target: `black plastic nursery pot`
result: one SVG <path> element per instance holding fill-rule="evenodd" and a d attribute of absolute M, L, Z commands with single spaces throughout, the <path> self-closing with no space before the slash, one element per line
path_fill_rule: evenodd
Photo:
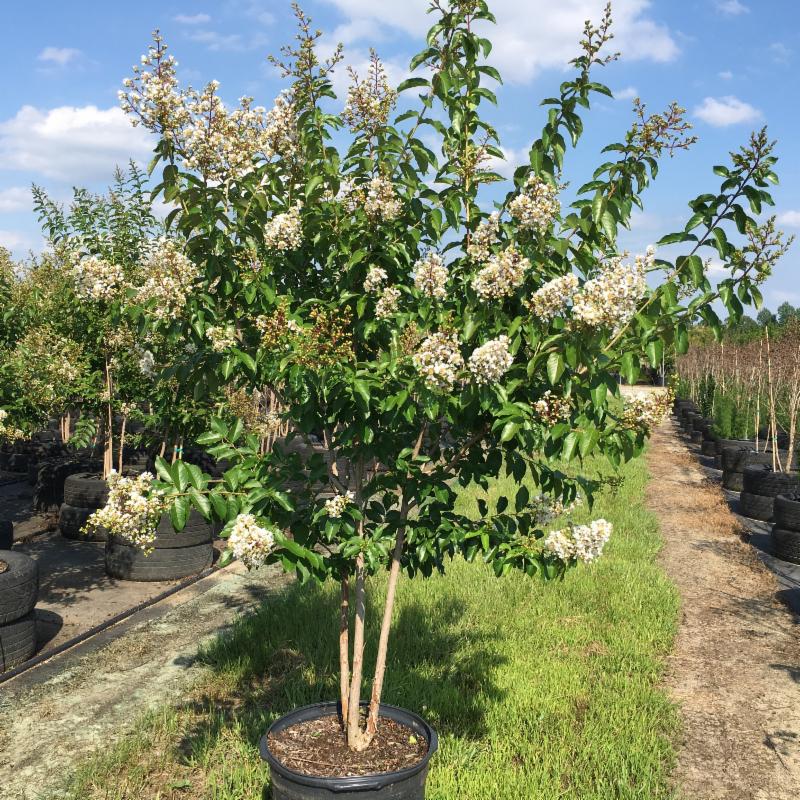
<path fill-rule="evenodd" d="M 314 704 L 296 709 L 275 721 L 260 740 L 260 754 L 270 767 L 273 800 L 368 800 L 424 800 L 429 761 L 438 748 L 438 738 L 436 733 L 422 718 L 410 711 L 384 704 L 380 705 L 379 715 L 393 720 L 409 728 L 424 738 L 428 745 L 428 751 L 418 764 L 398 771 L 362 776 L 324 777 L 303 774 L 285 767 L 271 752 L 268 744 L 270 736 L 294 725 L 338 713 L 338 704 L 334 702 Z"/>

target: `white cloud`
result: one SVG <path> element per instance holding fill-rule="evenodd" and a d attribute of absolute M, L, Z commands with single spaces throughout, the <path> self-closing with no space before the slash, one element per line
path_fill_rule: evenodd
<path fill-rule="evenodd" d="M 120 108 L 99 109 L 95 106 L 74 107 L 65 106 L 43 111 L 27 104 L 13 117 L 0 123 L 0 169 L 25 171 L 82 185 L 92 181 L 110 178 L 116 165 L 124 165 L 129 159 L 142 160 L 148 159 L 154 145 L 151 137 L 141 128 L 134 128 Z"/>
<path fill-rule="evenodd" d="M 495 156 L 491 156 L 486 162 L 483 162 L 482 167 L 498 173 L 509 180 L 512 177 L 514 172 L 519 166 L 529 163 L 529 157 L 530 145 L 516 149 L 505 147 L 501 147 L 502 152 L 504 153 L 505 159 L 501 159 Z"/>
<path fill-rule="evenodd" d="M 32 196 L 29 188 L 25 187 L 10 187 L 5 189 L 0 189 L 0 212 L 7 213 L 29 210 L 32 208 Z"/>
<path fill-rule="evenodd" d="M 762 116 L 761 112 L 749 104 L 733 96 L 727 96 L 720 98 L 706 97 L 701 104 L 694 108 L 694 115 L 711 125 L 721 127 L 755 121 Z"/>
<path fill-rule="evenodd" d="M 79 58 L 82 54 L 80 50 L 73 48 L 61 48 L 49 46 L 43 49 L 36 58 L 40 61 L 56 65 L 62 67 Z"/>
<path fill-rule="evenodd" d="M 19 231 L 7 230 L 0 230 L 0 246 L 12 251 L 18 257 L 29 250 L 33 248 L 33 243 L 29 237 Z"/>
<path fill-rule="evenodd" d="M 729 70 L 725 70 L 718 73 L 718 77 L 724 80 L 731 80 L 733 77 L 733 72 Z"/>
<path fill-rule="evenodd" d="M 179 14 L 173 17 L 174 21 L 184 25 L 195 25 L 206 24 L 211 21 L 210 15 L 203 13 L 193 14 L 195 15 Z"/>
<path fill-rule="evenodd" d="M 718 11 L 729 16 L 736 16 L 749 13 L 750 9 L 739 0 L 716 0 L 715 5 Z"/>
<path fill-rule="evenodd" d="M 788 210 L 778 215 L 777 220 L 778 224 L 783 226 L 800 228 L 800 210 Z"/>
<path fill-rule="evenodd" d="M 613 91 L 614 97 L 617 100 L 631 100 L 639 96 L 638 90 L 634 86 L 630 86 L 622 89 Z"/>
<path fill-rule="evenodd" d="M 526 83 L 545 69 L 565 67 L 569 60 L 578 54 L 578 42 L 586 19 L 600 20 L 605 0 L 561 0 L 557 3 L 547 0 L 495 0 L 491 6 L 498 23 L 483 30 L 495 45 L 489 60 L 503 72 L 504 80 L 513 83 Z M 672 61 L 678 54 L 678 45 L 667 27 L 646 16 L 651 0 L 617 0 L 614 6 L 614 38 L 608 51 L 619 48 L 628 59 L 645 59 L 658 62 Z M 374 24 L 403 31 L 419 40 L 432 23 L 431 16 L 425 13 L 429 5 L 428 0 L 406 0 L 402 2 L 377 2 L 373 0 L 326 0 L 338 8 L 349 20 L 341 30 L 354 40 L 374 35 Z"/>
<path fill-rule="evenodd" d="M 268 41 L 265 36 L 257 33 L 247 38 L 238 33 L 230 34 L 225 34 L 212 30 L 199 30 L 186 34 L 189 40 L 205 45 L 210 50 L 216 52 L 220 51 L 239 52 L 250 50 L 263 46 Z"/>
<path fill-rule="evenodd" d="M 785 65 L 791 62 L 794 53 L 792 49 L 786 45 L 780 42 L 774 42 L 768 48 L 774 62 L 780 64 Z"/>

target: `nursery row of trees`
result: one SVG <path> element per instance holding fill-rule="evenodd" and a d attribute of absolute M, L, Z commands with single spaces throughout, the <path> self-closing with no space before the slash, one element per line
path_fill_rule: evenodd
<path fill-rule="evenodd" d="M 798 417 L 800 413 L 800 319 L 789 317 L 781 325 L 768 325 L 761 329 L 757 337 L 742 339 L 736 329 L 718 342 L 707 328 L 699 327 L 692 331 L 692 345 L 688 353 L 679 356 L 676 363 L 679 395 L 693 398 L 698 404 L 702 414 L 714 419 L 716 434 L 725 439 L 755 439 L 762 449 L 786 450 L 780 465 L 787 470 L 791 468 L 797 443 Z"/>

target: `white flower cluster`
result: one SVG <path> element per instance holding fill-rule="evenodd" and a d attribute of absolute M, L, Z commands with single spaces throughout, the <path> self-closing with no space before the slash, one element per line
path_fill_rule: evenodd
<path fill-rule="evenodd" d="M 568 528 L 551 532 L 547 536 L 544 541 L 544 548 L 565 563 L 575 559 L 588 563 L 597 559 L 601 554 L 613 531 L 613 525 L 604 519 L 597 519 L 586 525 L 572 525 Z"/>
<path fill-rule="evenodd" d="M 184 308 L 192 287 L 199 276 L 199 271 L 193 262 L 182 252 L 177 241 L 161 237 L 155 244 L 143 265 L 143 270 L 147 277 L 143 285 L 139 287 L 137 294 L 138 301 L 144 303 L 155 301 L 150 313 L 158 320 L 171 319 Z"/>
<path fill-rule="evenodd" d="M 236 345 L 238 340 L 233 326 L 207 326 L 205 330 L 205 335 L 210 341 L 215 352 L 222 352 Z"/>
<path fill-rule="evenodd" d="M 242 561 L 248 569 L 254 569 L 263 565 L 275 548 L 275 533 L 269 529 L 258 525 L 255 517 L 251 514 L 245 513 L 237 516 L 232 527 L 228 542 L 228 546 L 236 559 Z"/>
<path fill-rule="evenodd" d="M 464 368 L 464 361 L 460 350 L 459 341 L 455 333 L 437 332 L 426 338 L 412 358 L 412 362 L 415 368 L 419 372 L 429 389 L 436 391 L 451 391 L 457 382 L 459 373 Z"/>
<path fill-rule="evenodd" d="M 155 374 L 155 359 L 153 354 L 150 350 L 137 347 L 137 354 L 139 355 L 138 366 L 142 374 L 146 377 L 153 377 Z"/>
<path fill-rule="evenodd" d="M 529 307 L 533 315 L 546 324 L 556 317 L 564 314 L 579 285 L 578 277 L 571 273 L 551 280 L 534 292 L 529 301 Z"/>
<path fill-rule="evenodd" d="M 397 312 L 398 304 L 400 299 L 401 293 L 398 288 L 389 286 L 385 288 L 376 304 L 375 314 L 378 319 L 385 319 L 391 317 Z"/>
<path fill-rule="evenodd" d="M 530 261 L 519 253 L 514 247 L 510 246 L 500 253 L 491 256 L 488 264 L 481 269 L 473 279 L 472 286 L 481 300 L 485 301 L 510 296 L 523 283 L 526 273 L 530 268 Z"/>
<path fill-rule="evenodd" d="M 637 396 L 625 401 L 621 423 L 623 427 L 634 430 L 639 429 L 647 434 L 661 423 L 669 412 L 672 404 L 672 398 L 669 392 L 654 392 L 644 396 Z"/>
<path fill-rule="evenodd" d="M 363 206 L 364 211 L 369 218 L 391 221 L 401 214 L 402 204 L 391 181 L 383 176 L 374 176 L 367 185 Z"/>
<path fill-rule="evenodd" d="M 531 173 L 521 193 L 514 198 L 509 204 L 508 209 L 511 216 L 518 220 L 520 227 L 531 230 L 541 235 L 547 231 L 560 212 L 560 205 L 557 188 Z"/>
<path fill-rule="evenodd" d="M 380 267 L 375 266 L 371 266 L 368 271 L 364 283 L 364 290 L 368 293 L 379 293 L 383 288 L 388 278 L 386 270 Z"/>
<path fill-rule="evenodd" d="M 571 414 L 571 402 L 566 398 L 553 394 L 551 390 L 547 390 L 540 399 L 534 403 L 534 409 L 541 420 L 549 426 L 556 424 L 557 422 L 569 419 Z"/>
<path fill-rule="evenodd" d="M 0 409 L 0 442 L 9 441 L 13 441 L 24 438 L 25 435 L 22 431 L 7 424 L 8 412 L 4 409 Z"/>
<path fill-rule="evenodd" d="M 506 335 L 502 335 L 496 339 L 490 340 L 473 351 L 468 362 L 468 367 L 477 385 L 483 385 L 498 382 L 513 363 L 513 357 L 508 348 L 509 340 Z"/>
<path fill-rule="evenodd" d="M 347 101 L 342 116 L 353 132 L 363 131 L 374 132 L 387 124 L 390 113 L 396 102 L 397 93 L 390 85 L 383 65 L 373 51 L 371 56 L 368 74 L 361 82 L 354 70 L 350 67 L 351 83 L 348 89 Z"/>
<path fill-rule="evenodd" d="M 415 273 L 414 277 L 415 287 L 424 295 L 441 300 L 447 296 L 446 284 L 449 274 L 440 254 L 435 252 L 430 252 L 424 258 L 417 260 L 414 267 Z"/>
<path fill-rule="evenodd" d="M 290 158 L 296 155 L 298 147 L 297 114 L 293 96 L 290 90 L 283 90 L 276 98 L 272 109 L 266 114 L 264 129 L 264 154 L 268 160 L 276 155 L 286 158 Z"/>
<path fill-rule="evenodd" d="M 584 324 L 592 326 L 607 326 L 617 329 L 626 324 L 635 314 L 639 303 L 647 291 L 645 273 L 646 267 L 654 261 L 655 251 L 649 247 L 646 256 L 637 256 L 633 266 L 623 263 L 624 255 L 612 258 L 603 267 L 597 277 L 588 280 L 574 296 L 572 314 L 574 319 Z"/>
<path fill-rule="evenodd" d="M 123 111 L 131 116 L 134 126 L 141 124 L 148 129 L 162 133 L 168 138 L 174 140 L 176 134 L 189 120 L 183 97 L 178 90 L 176 71 L 178 65 L 173 56 L 166 56 L 167 47 L 157 33 L 154 36 L 154 44 L 149 47 L 147 55 L 141 57 L 141 64 L 133 67 L 133 78 L 128 78 L 123 81 L 125 89 L 119 91 L 118 95 Z"/>
<path fill-rule="evenodd" d="M 348 491 L 343 494 L 339 494 L 327 500 L 324 505 L 324 509 L 327 516 L 334 518 L 341 517 L 348 505 L 354 501 L 354 492 Z"/>
<path fill-rule="evenodd" d="M 469 257 L 476 261 L 481 262 L 487 261 L 491 255 L 491 247 L 497 239 L 499 231 L 500 215 L 498 211 L 494 211 L 487 219 L 482 221 L 470 238 L 470 242 L 467 248 L 467 253 Z"/>
<path fill-rule="evenodd" d="M 302 229 L 300 213 L 302 204 L 299 202 L 286 212 L 277 214 L 270 219 L 265 227 L 264 234 L 265 244 L 269 247 L 281 251 L 295 250 L 302 244 Z"/>
<path fill-rule="evenodd" d="M 76 291 L 83 299 L 98 302 L 110 302 L 121 296 L 125 290 L 125 278 L 122 266 L 110 263 L 96 255 L 90 255 L 82 258 L 75 263 L 73 269 Z"/>
<path fill-rule="evenodd" d="M 531 504 L 536 508 L 536 521 L 537 525 L 545 525 L 551 522 L 555 518 L 572 513 L 582 502 L 580 496 L 566 506 L 561 499 L 554 499 L 545 495 L 541 494 L 532 499 Z"/>
<path fill-rule="evenodd" d="M 150 551 L 156 535 L 156 528 L 166 509 L 166 504 L 162 493 L 150 489 L 155 476 L 148 472 L 144 472 L 134 477 L 123 477 L 113 470 L 108 477 L 109 493 L 107 504 L 89 517 L 84 527 L 84 531 L 106 530 L 107 534 L 122 538 L 146 552 Z"/>

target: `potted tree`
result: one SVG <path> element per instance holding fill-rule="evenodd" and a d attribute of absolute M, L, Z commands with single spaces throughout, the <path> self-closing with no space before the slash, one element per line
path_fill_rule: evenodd
<path fill-rule="evenodd" d="M 736 315 L 744 302 L 759 302 L 758 284 L 766 272 L 764 256 L 744 258 L 720 225 L 735 218 L 743 233 L 758 226 L 739 202 L 744 198 L 766 199 L 776 157 L 763 131 L 716 173 L 724 177 L 718 193 L 693 199 L 687 227 L 661 240 L 685 250 L 673 264 L 649 251 L 633 259 L 617 250 L 616 237 L 657 169 L 657 158 L 692 144 L 678 106 L 650 116 L 638 102 L 632 128 L 569 206 L 561 202 L 561 177 L 567 146 L 577 142 L 584 126 L 578 112 L 609 90 L 591 77 L 611 36 L 610 10 L 598 26 L 587 24 L 574 76 L 548 104 L 546 127 L 491 213 L 478 199 L 501 180 L 490 161 L 502 157 L 497 133 L 480 114 L 501 76 L 484 61 L 492 45 L 481 33 L 493 19 L 485 1 L 435 2 L 426 48 L 410 64 L 417 74 L 393 90 L 376 55 L 366 76 L 353 75 L 343 113 L 330 113 L 331 75 L 341 53 L 320 60 L 310 22 L 298 8 L 298 40 L 275 61 L 292 83 L 267 113 L 246 98 L 232 111 L 223 105 L 215 81 L 200 91 L 179 89 L 173 61 L 159 35 L 120 95 L 133 120 L 160 134 L 154 165 L 163 164 L 159 191 L 176 206 L 167 221 L 182 236 L 199 281 L 169 335 L 190 339 L 195 351 L 174 369 L 199 398 L 224 386 L 270 388 L 291 440 L 322 441 L 324 452 L 263 443 L 225 408 L 198 441 L 230 467 L 216 480 L 182 459 L 157 461 L 158 480 L 118 491 L 106 509 L 106 524 L 149 549 L 153 522 L 167 507 L 178 530 L 192 510 L 224 521 L 228 552 L 249 566 L 277 562 L 302 581 L 336 580 L 341 588 L 341 615 L 329 624 L 340 645 L 340 697 L 276 721 L 261 744 L 271 765 L 274 797 L 382 796 L 422 798 L 428 760 L 437 746 L 434 732 L 416 715 L 382 703 L 395 592 L 402 574 L 427 577 L 457 555 L 486 561 L 499 577 L 515 568 L 550 581 L 599 556 L 611 532 L 605 520 L 547 530 L 546 521 L 582 495 L 590 504 L 595 485 L 580 473 L 582 460 L 596 453 L 618 464 L 641 451 L 654 409 L 621 406 L 616 375 L 635 383 L 642 363 L 660 366 L 665 343 L 686 351 L 689 326 L 699 318 L 719 329 L 712 303 L 719 299 Z M 369 576 L 386 570 L 388 582 L 371 689 L 364 697 L 364 652 Z M 504 470 L 517 480 L 517 491 L 491 508 L 482 500 L 477 521 L 457 509 L 459 487 L 485 486 Z M 729 275 L 712 288 L 699 253 L 712 246 L 730 269 Z"/>

